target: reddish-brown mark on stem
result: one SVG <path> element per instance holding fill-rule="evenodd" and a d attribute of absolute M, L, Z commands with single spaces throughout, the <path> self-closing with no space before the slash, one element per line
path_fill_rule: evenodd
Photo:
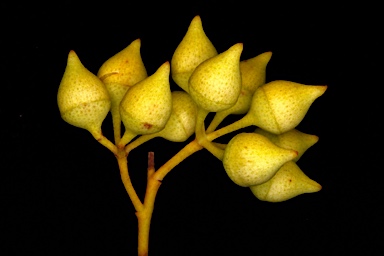
<path fill-rule="evenodd" d="M 154 169 L 154 152 L 148 152 L 148 169 Z"/>

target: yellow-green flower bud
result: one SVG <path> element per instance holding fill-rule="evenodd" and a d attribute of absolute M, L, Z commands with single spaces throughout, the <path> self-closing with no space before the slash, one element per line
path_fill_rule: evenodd
<path fill-rule="evenodd" d="M 91 132 L 100 131 L 102 123 L 109 111 L 111 104 L 108 92 L 105 86 L 100 79 L 85 68 L 74 51 L 70 51 L 68 56 L 67 65 L 58 90 L 57 99 L 58 106 L 62 117 L 68 123 L 77 127 L 83 128 Z"/>
<path fill-rule="evenodd" d="M 272 52 L 265 52 L 253 58 L 241 61 L 240 64 L 240 69 L 242 77 L 242 89 L 247 90 L 252 94 L 254 93 L 256 89 L 265 83 L 266 79 L 266 68 L 272 56 Z"/>
<path fill-rule="evenodd" d="M 130 88 L 125 95 L 120 104 L 120 114 L 125 128 L 135 134 L 148 134 L 157 132 L 163 129 L 169 118 L 172 110 L 172 98 L 170 88 L 169 79 L 170 67 L 169 62 L 165 62 L 155 73 Z"/>
<path fill-rule="evenodd" d="M 272 133 L 279 134 L 286 132 L 296 127 L 303 119 L 312 103 L 325 92 L 328 86 L 322 85 L 323 86 L 306 85 L 288 81 L 279 80 L 277 81 L 270 82 L 258 88 L 253 95 L 251 107 L 247 115 L 252 116 L 255 125 Z"/>
<path fill-rule="evenodd" d="M 265 137 L 259 134 L 253 133 L 239 133 L 232 138 L 224 150 L 223 164 L 226 171 L 231 180 L 240 186 L 247 187 L 263 183 L 271 179 L 280 167 L 285 163 L 294 159 L 297 155 L 297 151 L 293 150 L 285 149 L 279 147 L 274 144 Z"/>
<path fill-rule="evenodd" d="M 322 186 L 315 181 L 311 179 L 303 173 L 303 171 L 299 168 L 295 162 L 291 161 L 285 163 L 270 180 L 262 184 L 250 187 L 253 194 L 260 200 L 271 202 L 279 202 L 284 201 L 305 193 L 312 193 L 317 192 L 321 190 Z"/>
<path fill-rule="evenodd" d="M 130 44 L 130 45 L 107 60 L 100 68 L 97 75 L 103 82 L 105 84 L 111 98 L 112 104 L 114 106 L 118 106 L 120 103 L 126 92 L 130 87 L 146 78 L 147 77 L 147 73 L 141 57 L 140 51 L 141 43 L 140 39 L 137 39 Z"/>
<path fill-rule="evenodd" d="M 183 91 L 172 91 L 172 112 L 170 117 L 163 130 L 159 132 L 158 136 L 162 137 L 170 141 L 177 142 L 182 142 L 188 139 L 195 131 L 196 120 L 197 114 L 197 105 L 192 99 L 189 94 Z"/>
<path fill-rule="evenodd" d="M 200 16 L 195 16 L 190 24 L 186 34 L 176 49 L 173 55 L 171 62 L 171 69 L 172 77 L 176 84 L 180 86 L 184 90 L 189 93 L 188 85 L 188 81 L 192 73 L 199 64 L 208 59 L 218 54 L 215 48 L 204 32 L 201 21 Z"/>
<path fill-rule="evenodd" d="M 230 114 L 245 114 L 249 109 L 251 105 L 252 99 L 253 94 L 258 87 L 265 84 L 266 76 L 266 67 L 271 57 L 272 53 L 270 52 L 266 52 L 255 57 L 247 60 L 241 61 L 240 63 L 241 83 L 242 81 L 241 91 L 239 95 L 238 99 L 235 105 L 230 108 L 220 112 L 219 116 L 222 115 L 226 117 Z"/>
<path fill-rule="evenodd" d="M 193 72 L 189 80 L 189 92 L 191 96 L 197 104 L 200 107 L 210 112 L 218 112 L 230 108 L 237 102 L 241 89 L 241 77 L 239 65 L 241 53 L 243 49 L 243 43 L 238 43 L 231 47 L 226 51 L 201 63 Z"/>
<path fill-rule="evenodd" d="M 296 129 L 293 129 L 287 132 L 277 135 L 266 131 L 258 127 L 254 132 L 262 135 L 266 137 L 272 142 L 278 146 L 283 148 L 296 150 L 298 153 L 298 155 L 293 161 L 297 162 L 307 149 L 314 145 L 319 139 L 319 136 L 303 133 Z"/>

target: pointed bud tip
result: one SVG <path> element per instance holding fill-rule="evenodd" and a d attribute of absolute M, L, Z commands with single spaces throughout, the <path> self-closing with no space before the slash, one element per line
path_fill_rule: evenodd
<path fill-rule="evenodd" d="M 322 187 L 319 183 L 314 180 L 311 179 L 307 177 L 307 184 L 306 182 L 308 190 L 307 193 L 314 193 L 319 191 L 323 188 Z"/>
<path fill-rule="evenodd" d="M 241 48 L 242 49 L 243 49 L 243 45 L 245 45 L 241 42 L 237 43 L 233 46 L 240 48 L 239 49 Z"/>
<path fill-rule="evenodd" d="M 327 85 L 320 85 L 316 87 L 319 87 L 319 96 L 322 96 L 324 94 L 328 87 Z"/>
<path fill-rule="evenodd" d="M 201 23 L 201 19 L 200 15 L 196 15 L 196 17 L 195 15 L 192 21 L 193 22 L 199 22 L 200 21 Z"/>
<path fill-rule="evenodd" d="M 199 15 L 196 15 L 192 20 L 190 23 L 189 29 L 193 29 L 193 30 L 195 29 L 202 28 L 202 23 L 201 19 Z"/>
<path fill-rule="evenodd" d="M 68 53 L 67 63 L 71 63 L 71 65 L 73 65 L 76 64 L 74 65 L 80 64 L 82 65 L 80 60 L 78 56 L 75 52 L 74 50 L 70 50 L 69 55 Z"/>
<path fill-rule="evenodd" d="M 68 56 L 68 58 L 72 58 L 77 57 L 77 55 L 74 50 L 70 50 Z"/>
<path fill-rule="evenodd" d="M 237 43 L 235 44 L 228 49 L 227 52 L 234 52 L 240 56 L 243 50 L 243 43 Z"/>
<path fill-rule="evenodd" d="M 163 63 L 162 66 L 167 67 L 165 66 L 170 67 L 170 61 L 167 61 Z"/>
<path fill-rule="evenodd" d="M 138 44 L 136 45 L 141 46 L 141 40 L 142 39 L 138 38 L 131 43 L 133 44 Z"/>
<path fill-rule="evenodd" d="M 321 88 L 323 93 L 327 90 L 328 86 L 329 85 L 318 85 L 319 88 Z"/>
<path fill-rule="evenodd" d="M 272 56 L 272 51 L 266 51 L 268 52 L 264 52 L 263 55 L 264 55 L 267 60 L 268 58 L 268 62 L 271 58 Z"/>
<path fill-rule="evenodd" d="M 167 61 L 165 62 L 159 67 L 155 73 L 159 73 L 157 72 L 163 73 L 169 75 L 170 71 L 170 63 L 171 62 Z"/>

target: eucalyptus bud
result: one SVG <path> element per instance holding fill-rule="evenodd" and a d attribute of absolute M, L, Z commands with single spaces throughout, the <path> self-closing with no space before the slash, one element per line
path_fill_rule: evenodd
<path fill-rule="evenodd" d="M 262 135 L 266 137 L 272 142 L 278 146 L 283 148 L 296 150 L 298 153 L 298 155 L 293 161 L 297 162 L 307 149 L 314 145 L 319 139 L 319 136 L 303 133 L 296 129 L 293 129 L 287 132 L 277 135 L 266 131 L 258 127 L 254 132 Z"/>
<path fill-rule="evenodd" d="M 284 201 L 305 193 L 312 193 L 317 192 L 321 190 L 322 186 L 315 181 L 311 179 L 306 175 L 303 172 L 297 165 L 294 161 L 290 161 L 285 163 L 270 180 L 262 184 L 250 187 L 253 194 L 260 200 L 271 202 L 279 202 Z"/>
<path fill-rule="evenodd" d="M 259 127 L 272 133 L 279 134 L 286 132 L 296 127 L 303 119 L 314 100 L 321 96 L 326 90 L 328 86 L 322 85 L 317 86 L 313 85 L 306 85 L 288 81 L 279 80 L 277 81 L 270 82 L 258 88 L 255 92 L 253 96 L 251 108 L 247 114 L 249 120 L 250 118 L 251 123 Z"/>
<path fill-rule="evenodd" d="M 57 102 L 62 118 L 68 123 L 77 127 L 83 128 L 93 133 L 100 133 L 102 123 L 110 109 L 111 103 L 107 89 L 101 80 L 87 69 L 83 65 L 74 51 L 70 51 L 68 56 L 66 68 L 60 84 L 57 96 Z"/>
<path fill-rule="evenodd" d="M 120 107 L 120 113 L 125 129 L 134 134 L 148 134 L 157 132 L 163 129 L 169 118 L 172 110 L 172 98 L 170 88 L 169 79 L 170 67 L 169 62 L 166 62 L 152 75 L 131 87 L 127 92 L 121 102 Z"/>
<path fill-rule="evenodd" d="M 226 51 L 201 63 L 193 72 L 189 80 L 189 93 L 199 107 L 210 112 L 218 112 L 232 107 L 236 102 L 239 96 L 241 89 L 241 77 L 239 65 L 241 53 L 243 49 L 243 44 L 239 43 L 231 47 Z"/>
<path fill-rule="evenodd" d="M 147 77 L 147 73 L 141 57 L 140 50 L 141 43 L 140 39 L 137 39 L 127 46 L 127 47 L 110 58 L 105 62 L 103 64 L 100 68 L 97 75 L 103 82 L 105 84 L 111 98 L 112 106 L 118 107 L 127 90 L 132 86 L 137 83 L 141 81 Z"/>
<path fill-rule="evenodd" d="M 197 114 L 197 105 L 192 99 L 189 94 L 183 91 L 172 91 L 172 111 L 168 121 L 165 126 L 162 130 L 158 132 L 157 136 L 163 137 L 165 139 L 175 142 L 182 142 L 188 139 L 195 131 L 196 120 Z"/>
<path fill-rule="evenodd" d="M 176 84 L 180 86 L 184 91 L 189 92 L 188 85 L 188 81 L 192 73 L 199 64 L 208 59 L 217 55 L 217 52 L 215 48 L 204 32 L 200 16 L 195 16 L 192 21 L 184 37 L 176 49 L 173 55 L 171 62 L 171 69 L 172 77 Z"/>
<path fill-rule="evenodd" d="M 279 168 L 288 161 L 290 161 L 296 157 L 298 153 L 294 150 L 280 148 L 263 136 L 255 133 L 239 133 L 232 138 L 224 150 L 223 164 L 226 171 L 231 180 L 240 186 L 247 187 L 264 183 L 273 177 Z"/>

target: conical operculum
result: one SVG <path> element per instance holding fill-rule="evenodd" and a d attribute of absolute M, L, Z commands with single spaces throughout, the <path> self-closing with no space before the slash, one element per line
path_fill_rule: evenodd
<path fill-rule="evenodd" d="M 201 63 L 193 72 L 189 80 L 189 92 L 191 96 L 197 104 L 200 107 L 210 112 L 218 112 L 232 107 L 236 102 L 239 96 L 241 89 L 241 75 L 239 65 L 241 53 L 243 49 L 243 43 L 239 43 L 234 45 L 224 52 Z"/>
<path fill-rule="evenodd" d="M 272 56 L 272 52 L 267 52 L 260 54 L 253 58 L 241 61 L 240 64 L 240 69 L 242 77 L 242 89 L 250 91 L 252 95 L 257 88 L 264 84 L 266 80 L 266 68 Z"/>
<path fill-rule="evenodd" d="M 134 41 L 124 49 L 113 56 L 103 63 L 98 72 L 98 76 L 103 82 L 106 86 L 111 98 L 112 104 L 114 106 L 118 106 L 126 92 L 130 87 L 146 78 L 147 74 L 145 67 L 140 54 L 141 40 L 137 39 Z"/>
<path fill-rule="evenodd" d="M 283 165 L 273 177 L 268 181 L 262 184 L 250 187 L 252 192 L 259 200 L 271 202 L 279 202 L 284 201 L 305 193 L 312 193 L 320 191 L 322 187 L 315 181 L 311 179 L 306 175 L 303 172 L 297 165 L 294 161 L 289 161 Z"/>
<path fill-rule="evenodd" d="M 253 95 L 251 107 L 248 113 L 255 120 L 254 124 L 259 127 L 272 133 L 279 134 L 286 132 L 296 127 L 303 119 L 312 103 L 326 91 L 327 87 L 326 85 L 306 85 L 288 81 L 279 80 L 277 81 L 270 82 L 258 88 Z"/>
<path fill-rule="evenodd" d="M 159 131 L 159 136 L 164 138 L 170 141 L 177 142 L 182 142 L 186 140 L 194 133 L 195 129 L 196 120 L 197 114 L 197 105 L 192 99 L 189 94 L 183 91 L 172 91 L 172 112 L 170 117 L 163 130 Z"/>
<path fill-rule="evenodd" d="M 120 107 L 120 114 L 125 128 L 135 134 L 148 134 L 160 131 L 165 125 L 168 120 L 172 110 L 172 98 L 170 88 L 169 79 L 170 67 L 169 62 L 166 62 L 152 75 L 131 87 L 127 92 L 121 102 Z"/>
<path fill-rule="evenodd" d="M 240 114 L 245 114 L 249 110 L 251 103 L 253 94 L 258 87 L 265 84 L 266 76 L 266 67 L 271 57 L 272 53 L 271 52 L 267 52 L 250 59 L 241 61 L 240 63 L 241 83 L 242 81 L 241 91 L 238 98 L 237 102 L 231 107 L 223 111 L 219 115 Z"/>
<path fill-rule="evenodd" d="M 262 135 L 266 137 L 272 142 L 278 146 L 283 148 L 296 150 L 298 153 L 298 155 L 293 161 L 297 162 L 307 149 L 314 145 L 319 139 L 319 136 L 304 133 L 296 129 L 293 129 L 287 132 L 277 135 L 264 130 L 258 127 L 254 132 Z"/>
<path fill-rule="evenodd" d="M 250 91 L 243 89 L 242 89 L 236 102 L 233 106 L 220 112 L 217 113 L 227 115 L 232 114 L 245 114 L 249 110 L 252 100 L 252 94 Z"/>
<path fill-rule="evenodd" d="M 189 91 L 188 86 L 188 81 L 192 73 L 197 66 L 204 61 L 212 57 L 217 55 L 217 51 L 209 39 L 206 35 L 203 29 L 201 20 L 200 16 L 195 16 L 192 21 L 184 37 L 176 49 L 173 55 L 171 62 L 171 71 L 172 77 L 176 84 L 180 86 L 184 90 L 187 92 Z"/>
<path fill-rule="evenodd" d="M 65 121 L 74 126 L 86 129 L 92 132 L 101 129 L 101 125 L 109 111 L 111 104 L 109 95 L 105 86 L 100 79 L 85 68 L 74 51 L 70 51 L 68 56 L 67 65 L 59 87 L 57 98 L 58 106 L 62 117 Z"/>
<path fill-rule="evenodd" d="M 247 187 L 263 183 L 271 179 L 280 167 L 285 163 L 294 159 L 297 155 L 297 151 L 280 148 L 274 144 L 265 137 L 259 134 L 253 133 L 241 133 L 234 136 L 227 145 L 224 152 L 223 162 L 224 168 L 231 180 L 239 186 Z"/>

